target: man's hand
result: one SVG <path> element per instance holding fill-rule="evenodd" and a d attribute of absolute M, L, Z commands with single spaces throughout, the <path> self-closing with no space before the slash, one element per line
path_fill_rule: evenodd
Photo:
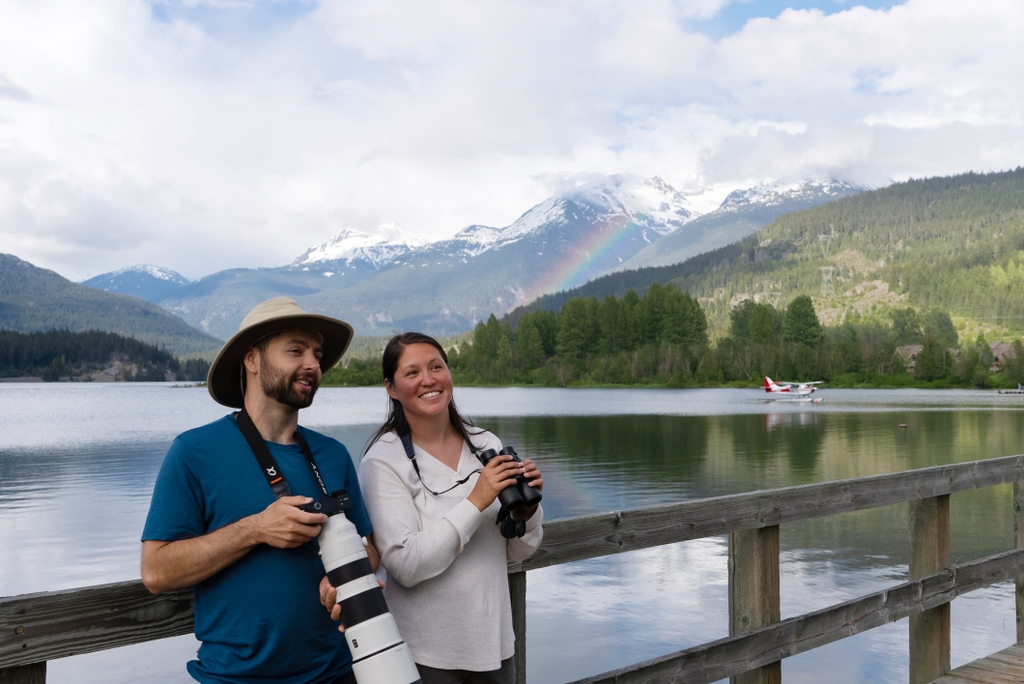
<path fill-rule="evenodd" d="M 330 613 L 331 619 L 339 622 L 339 632 L 345 633 L 344 623 L 340 623 L 342 610 L 341 606 L 337 601 L 337 593 L 336 588 L 331 585 L 326 575 L 322 578 L 319 589 L 320 602 Z M 378 583 L 382 590 L 386 586 L 384 582 L 378 579 Z"/>
<path fill-rule="evenodd" d="M 264 543 L 277 548 L 293 548 L 309 541 L 318 535 L 327 516 L 321 513 L 312 513 L 301 510 L 297 506 L 313 502 L 311 498 L 300 496 L 280 497 L 255 517 L 255 530 L 257 543 Z"/>
<path fill-rule="evenodd" d="M 336 602 L 337 598 L 337 591 L 330 583 L 326 575 L 322 579 L 319 587 L 320 601 L 329 612 L 332 620 L 341 621 L 341 605 Z M 339 624 L 339 631 L 344 633 L 345 629 L 343 624 Z"/>
<path fill-rule="evenodd" d="M 312 502 L 307 496 L 281 497 L 259 513 L 247 517 L 205 535 L 171 542 L 154 540 L 143 541 L 141 562 L 141 573 L 144 584 L 153 593 L 191 586 L 210 577 L 239 559 L 261 543 L 280 548 L 296 547 L 316 537 L 327 518 L 324 514 L 303 512 L 296 506 Z"/>

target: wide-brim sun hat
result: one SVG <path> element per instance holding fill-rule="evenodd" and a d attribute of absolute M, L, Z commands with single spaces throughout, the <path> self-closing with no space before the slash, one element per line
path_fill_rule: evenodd
<path fill-rule="evenodd" d="M 262 339 L 287 330 L 303 330 L 317 333 L 322 337 L 323 354 L 320 360 L 321 369 L 325 373 L 338 362 L 348 347 L 353 337 L 353 328 L 348 323 L 329 316 L 308 313 L 302 310 L 295 301 L 287 297 L 278 297 L 262 302 L 252 309 L 241 322 L 239 330 L 219 351 L 208 372 L 207 385 L 211 397 L 220 404 L 233 408 L 243 408 L 242 361 L 247 351 Z"/>

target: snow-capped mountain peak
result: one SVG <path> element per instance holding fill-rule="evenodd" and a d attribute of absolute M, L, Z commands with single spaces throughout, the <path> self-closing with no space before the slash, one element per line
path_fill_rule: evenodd
<path fill-rule="evenodd" d="M 585 206 L 610 218 L 617 217 L 624 221 L 631 220 L 645 224 L 660 236 L 670 233 L 699 215 L 685 196 L 657 177 L 645 178 L 629 175 L 612 175 L 599 177 L 562 192 L 534 207 L 503 231 L 500 240 L 506 242 L 521 238 L 553 223 L 572 218 L 576 207 Z"/>
<path fill-rule="evenodd" d="M 764 183 L 748 188 L 732 191 L 724 200 L 720 208 L 722 212 L 741 210 L 752 205 L 758 205 L 768 207 L 813 198 L 817 203 L 821 197 L 840 197 L 863 189 L 849 183 L 832 179 L 815 179 L 807 178 L 795 181 L 779 181 Z"/>
<path fill-rule="evenodd" d="M 298 267 L 313 265 L 323 262 L 332 262 L 343 261 L 351 265 L 357 262 L 368 262 L 378 268 L 382 264 L 428 244 L 422 238 L 410 233 L 397 223 L 381 225 L 372 235 L 360 231 L 347 229 L 340 232 L 331 239 L 309 249 L 297 258 L 292 265 Z"/>
<path fill-rule="evenodd" d="M 111 292 L 117 292 L 137 296 L 152 302 L 157 302 L 168 293 L 182 286 L 189 285 L 191 281 L 173 270 L 147 264 L 139 264 L 112 272 L 99 275 L 84 281 L 83 285 Z"/>
<path fill-rule="evenodd" d="M 186 284 L 191 282 L 183 276 L 172 270 L 149 264 L 137 264 L 132 266 L 108 273 L 103 275 L 109 278 L 121 277 L 138 274 L 151 277 L 155 279 L 171 282 L 177 284 Z"/>

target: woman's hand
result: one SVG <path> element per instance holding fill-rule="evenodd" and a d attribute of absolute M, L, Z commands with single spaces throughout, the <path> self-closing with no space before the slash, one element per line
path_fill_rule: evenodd
<path fill-rule="evenodd" d="M 510 455 L 500 455 L 491 459 L 483 469 L 468 499 L 481 513 L 490 506 L 498 495 L 500 491 L 516 483 L 516 476 L 524 474 L 524 463 L 514 461 Z"/>
<path fill-rule="evenodd" d="M 528 481 L 528 485 L 537 489 L 540 493 L 543 488 L 543 481 L 540 471 L 530 458 L 521 461 L 524 468 L 523 475 Z M 524 520 L 529 520 L 536 511 L 540 503 L 533 506 L 522 509 L 522 516 Z"/>

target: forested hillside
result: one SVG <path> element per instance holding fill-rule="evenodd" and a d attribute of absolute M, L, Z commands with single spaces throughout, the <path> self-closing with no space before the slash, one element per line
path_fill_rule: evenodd
<path fill-rule="evenodd" d="M 800 295 L 810 296 L 824 324 L 833 325 L 856 318 L 887 320 L 890 311 L 910 307 L 920 312 L 930 309 L 947 311 L 961 331 L 990 330 L 989 335 L 1010 338 L 1024 330 L 1024 170 L 907 181 L 785 216 L 740 243 L 698 256 L 678 265 L 617 274 L 596 280 L 577 290 L 542 299 L 528 309 L 557 309 L 572 296 L 622 296 L 630 289 L 642 292 L 652 283 L 673 284 L 697 298 L 705 309 L 712 339 L 726 335 L 731 308 L 746 298 L 771 302 L 781 308 Z M 516 311 L 507 320 L 513 325 L 523 311 Z"/>
<path fill-rule="evenodd" d="M 211 359 L 222 342 L 188 325 L 184 321 L 156 305 L 132 296 L 110 293 L 74 283 L 51 271 L 39 268 L 12 255 L 0 254 L 0 329 L 24 332 L 55 330 L 86 331 L 102 330 L 137 339 L 168 350 L 177 355 L 207 354 Z"/>
<path fill-rule="evenodd" d="M 182 381 L 205 381 L 210 362 L 202 359 L 179 360 L 166 351 L 138 340 L 103 331 L 72 332 L 67 330 L 53 330 L 25 333 L 0 329 L 0 377 L 40 377 L 48 382 L 62 379 L 98 379 L 129 381 L 164 381 L 170 379 Z"/>

